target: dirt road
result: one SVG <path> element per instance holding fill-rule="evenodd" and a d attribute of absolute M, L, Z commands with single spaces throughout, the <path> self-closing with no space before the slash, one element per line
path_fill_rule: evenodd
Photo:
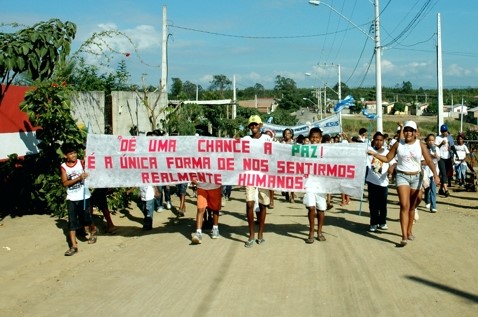
<path fill-rule="evenodd" d="M 368 204 L 364 201 L 359 215 L 360 202 L 355 200 L 347 207 L 339 207 L 339 197 L 334 197 L 334 208 L 327 213 L 324 230 L 327 241 L 307 245 L 303 240 L 307 238 L 308 226 L 305 209 L 300 203 L 288 204 L 276 193 L 276 208 L 268 212 L 265 237 L 267 243 L 247 249 L 242 245 L 246 240 L 247 226 L 244 215 L 244 192 L 238 189 L 233 191 L 232 201 L 228 202 L 220 219 L 221 239 L 213 240 L 206 236 L 201 245 L 190 245 L 190 237 L 194 230 L 195 200 L 188 197 L 188 210 L 185 218 L 178 218 L 169 211 L 155 215 L 153 231 L 141 231 L 141 216 L 136 206 L 127 212 L 114 214 L 113 219 L 119 229 L 116 235 L 100 235 L 97 244 L 79 243 L 79 253 L 71 257 L 62 256 L 67 247 L 64 231 L 67 220 L 35 215 L 0 220 L 0 316 L 285 316 L 476 316 L 478 311 L 478 256 L 476 249 L 478 242 L 478 193 L 453 192 L 449 198 L 440 198 L 436 215 L 420 210 L 420 218 L 413 230 L 417 239 L 401 249 L 395 246 L 400 240 L 396 191 L 391 188 L 389 198 L 389 230 L 376 233 L 367 232 L 369 219 Z M 96 221 L 101 229 L 105 227 L 97 213 Z"/>

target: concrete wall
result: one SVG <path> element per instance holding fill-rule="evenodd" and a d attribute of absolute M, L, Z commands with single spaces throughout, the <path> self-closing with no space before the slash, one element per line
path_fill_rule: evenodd
<path fill-rule="evenodd" d="M 101 91 L 95 91 L 91 92 L 79 92 L 72 100 L 72 115 L 78 122 L 90 127 L 92 133 L 99 134 L 104 133 L 106 124 L 111 124 L 114 135 L 130 135 L 130 131 L 133 126 L 137 126 L 140 134 L 153 130 L 149 118 L 147 109 L 143 100 L 144 96 L 135 92 L 115 91 L 111 92 L 111 105 L 108 105 L 105 97 L 105 93 Z M 153 109 L 158 123 L 155 128 L 161 128 L 160 119 L 164 119 L 164 113 L 159 114 L 159 93 L 147 93 L 147 102 Z"/>
<path fill-rule="evenodd" d="M 152 127 L 149 119 L 147 107 L 143 101 L 145 97 L 140 93 L 132 92 L 114 91 L 112 94 L 112 122 L 113 134 L 118 135 L 130 135 L 130 130 L 133 126 L 137 126 L 140 134 L 143 134 L 154 129 L 161 128 L 160 120 L 164 118 L 164 113 L 160 113 L 159 108 L 159 93 L 147 93 L 147 104 L 154 110 L 154 114 L 157 123 L 155 127 Z"/>
<path fill-rule="evenodd" d="M 92 91 L 90 92 L 81 92 L 74 95 L 71 101 L 73 118 L 76 119 L 79 124 L 84 124 L 85 126 L 90 128 L 91 133 L 100 134 L 104 133 L 106 123 L 105 112 L 105 95 L 103 91 Z"/>

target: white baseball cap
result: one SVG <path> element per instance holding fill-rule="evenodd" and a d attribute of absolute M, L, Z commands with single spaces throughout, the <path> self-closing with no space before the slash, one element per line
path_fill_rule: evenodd
<path fill-rule="evenodd" d="M 415 122 L 413 121 L 406 121 L 404 125 L 404 128 L 409 127 L 415 130 L 415 131 L 417 130 L 417 126 Z"/>

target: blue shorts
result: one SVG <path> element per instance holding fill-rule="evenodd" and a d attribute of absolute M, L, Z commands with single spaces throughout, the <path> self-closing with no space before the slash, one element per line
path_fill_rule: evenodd
<path fill-rule="evenodd" d="M 177 184 L 176 187 L 176 194 L 180 197 L 182 196 L 180 195 L 184 195 L 186 194 L 187 186 L 188 188 L 188 183 L 180 183 L 182 184 Z"/>
<path fill-rule="evenodd" d="M 412 189 L 420 189 L 422 185 L 423 180 L 422 178 L 422 174 L 420 173 L 413 175 L 408 175 L 401 172 L 397 171 L 396 178 L 396 185 L 397 187 L 402 186 L 408 186 Z"/>

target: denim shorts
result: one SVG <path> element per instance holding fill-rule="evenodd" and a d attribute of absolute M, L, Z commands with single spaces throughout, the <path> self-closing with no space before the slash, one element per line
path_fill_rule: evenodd
<path fill-rule="evenodd" d="M 188 183 L 178 183 L 180 184 L 176 184 L 176 193 L 178 197 L 181 197 L 181 195 L 185 195 L 187 191 Z"/>
<path fill-rule="evenodd" d="M 396 185 L 397 187 L 405 185 L 410 187 L 412 189 L 417 189 L 421 188 L 422 184 L 422 174 L 420 173 L 413 175 L 408 175 L 401 172 L 397 171 L 396 178 Z"/>

